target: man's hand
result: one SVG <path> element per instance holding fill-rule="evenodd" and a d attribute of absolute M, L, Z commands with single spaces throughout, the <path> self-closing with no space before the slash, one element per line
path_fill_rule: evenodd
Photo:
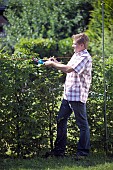
<path fill-rule="evenodd" d="M 46 66 L 51 67 L 55 64 L 53 63 L 60 63 L 53 57 L 50 58 L 45 62 L 44 63 Z"/>
<path fill-rule="evenodd" d="M 54 62 L 55 61 L 47 60 L 48 61 L 44 62 L 45 66 L 52 67 Z"/>
<path fill-rule="evenodd" d="M 60 63 L 55 59 L 57 58 L 52 57 L 50 58 L 49 59 L 49 60 L 55 62 L 56 63 Z"/>

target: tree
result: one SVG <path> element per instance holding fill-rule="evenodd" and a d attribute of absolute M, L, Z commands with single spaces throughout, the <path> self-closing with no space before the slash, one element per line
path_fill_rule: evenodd
<path fill-rule="evenodd" d="M 93 117 L 95 114 L 95 122 L 98 118 L 97 125 L 99 121 L 100 126 L 100 130 L 98 130 L 100 141 L 103 141 L 103 146 L 106 141 L 105 137 L 104 116 L 105 112 L 104 107 L 104 97 L 106 98 L 106 109 L 107 121 L 108 135 L 109 141 L 108 139 L 109 147 L 109 151 L 113 145 L 111 129 L 113 130 L 111 127 L 112 125 L 112 121 L 111 121 L 113 118 L 111 114 L 112 105 L 111 102 L 112 99 L 111 90 L 113 88 L 112 77 L 112 60 L 113 52 L 111 47 L 113 46 L 113 14 L 112 16 L 113 8 L 113 1 L 109 0 L 105 0 L 103 1 L 104 5 L 104 30 L 102 28 L 102 21 L 103 23 L 102 16 L 102 1 L 96 1 L 93 3 L 94 9 L 91 15 L 92 17 L 89 24 L 87 32 L 90 38 L 90 48 L 91 52 L 94 57 L 93 58 L 93 82 L 91 90 L 92 90 L 92 95 L 91 93 L 90 99 L 93 99 L 90 104 L 93 105 L 93 112 L 95 109 L 95 113 L 93 113 Z M 103 47 L 102 40 L 102 32 L 104 31 L 104 56 L 102 56 L 102 51 Z M 99 132 L 103 130 L 103 135 Z M 106 96 L 104 96 L 104 92 L 106 93 Z M 95 104 L 95 101 L 99 101 L 97 102 Z M 96 127 L 95 131 L 98 128 Z"/>
<path fill-rule="evenodd" d="M 73 1 L 65 0 L 57 0 L 59 1 L 53 0 L 33 0 L 35 1 L 30 0 L 24 1 L 26 0 L 9 0 L 9 3 L 7 8 L 5 14 L 9 22 L 9 24 L 6 28 L 7 38 L 8 43 L 13 46 L 21 37 L 33 38 L 37 38 L 41 37 L 46 38 L 52 38 L 57 40 L 66 38 L 72 36 L 73 33 L 77 33 L 85 30 L 89 21 L 90 10 L 92 9 L 91 1 L 85 0 L 86 1 L 80 0 L 76 0 L 78 1 L 72 0 Z"/>

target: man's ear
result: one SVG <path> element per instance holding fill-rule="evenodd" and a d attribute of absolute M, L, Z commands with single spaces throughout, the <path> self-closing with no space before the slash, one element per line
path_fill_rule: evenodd
<path fill-rule="evenodd" d="M 84 43 L 81 43 L 81 47 L 84 47 L 85 49 L 85 47 Z"/>

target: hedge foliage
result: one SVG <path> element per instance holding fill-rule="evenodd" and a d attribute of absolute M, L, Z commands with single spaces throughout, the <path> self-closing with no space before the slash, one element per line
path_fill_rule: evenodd
<path fill-rule="evenodd" d="M 48 39 L 40 38 L 36 39 L 30 38 L 31 39 L 26 38 L 22 38 L 15 46 L 14 49 L 15 47 L 15 54 L 19 52 L 24 53 L 22 54 L 33 55 L 39 58 L 47 58 L 51 56 L 51 58 L 54 54 L 54 57 L 61 58 L 61 59 L 65 57 L 71 57 L 72 53 L 73 55 L 72 42 L 72 38 L 68 38 L 60 40 L 58 42 L 52 39 Z"/>
<path fill-rule="evenodd" d="M 54 56 L 62 62 L 67 63 L 72 54 L 71 42 L 72 42 L 71 38 L 66 38 L 72 36 L 73 33 L 84 31 L 88 28 L 87 33 L 90 38 L 90 44 L 89 49 L 92 55 L 93 60 L 92 83 L 87 104 L 87 109 L 91 135 L 91 149 L 94 151 L 103 151 L 106 146 L 108 145 L 109 152 L 112 153 L 113 143 L 113 115 L 112 113 L 113 107 L 112 103 L 113 99 L 112 90 L 113 92 L 113 75 L 112 42 L 112 23 L 113 19 L 112 10 L 113 2 L 110 0 L 105 0 L 105 61 L 105 65 L 103 64 L 102 51 L 102 20 L 101 1 L 94 1 L 93 6 L 92 5 L 92 1 L 74 0 L 70 1 L 66 0 L 65 2 L 60 0 L 56 1 L 36 1 L 26 0 L 19 1 L 11 0 L 5 14 L 9 22 L 5 29 L 7 34 L 6 38 L 0 39 L 1 43 L 0 46 L 1 51 L 0 56 L 0 109 L 1 107 L 0 116 L 0 127 L 1 131 L 0 142 L 0 152 L 1 156 L 10 155 L 14 156 L 31 157 L 35 155 L 40 155 L 48 149 L 53 147 L 56 134 L 56 118 L 62 96 L 64 79 L 65 75 L 54 69 L 45 68 L 44 66 L 37 66 L 32 64 L 32 57 L 42 58 Z M 68 134 L 67 153 L 75 153 L 77 141 L 79 137 L 78 129 L 74 117 L 73 113 L 68 122 Z M 106 141 L 104 116 L 105 112 L 105 98 L 104 93 L 106 93 L 106 108 L 108 137 Z M 90 24 L 89 21 L 89 13 L 92 8 Z M 104 85 L 106 89 L 104 92 Z"/>
<path fill-rule="evenodd" d="M 14 156 L 31 157 L 35 155 L 40 155 L 48 149 L 53 147 L 56 134 L 56 118 L 62 96 L 63 90 L 64 76 L 61 72 L 54 69 L 47 68 L 42 65 L 34 65 L 32 62 L 32 54 L 39 58 L 41 53 L 44 49 L 44 45 L 41 46 L 42 43 L 49 42 L 45 45 L 50 45 L 46 49 L 46 53 L 48 57 L 51 51 L 51 47 L 55 46 L 55 43 L 48 40 L 44 39 L 38 39 L 30 41 L 26 39 L 22 39 L 19 43 L 15 45 L 15 53 L 11 56 L 5 53 L 1 53 L 0 64 L 1 69 L 0 74 L 0 89 L 2 89 L 0 96 L 0 106 L 1 110 L 0 115 L 0 126 L 1 131 L 0 150 L 1 156 L 8 154 Z M 93 74 L 92 85 L 90 91 L 87 107 L 88 117 L 90 126 L 91 136 L 91 147 L 93 151 L 103 150 L 105 146 L 105 136 L 104 113 L 104 106 L 103 75 L 102 59 L 96 56 L 94 56 L 93 59 Z M 110 109 L 107 111 L 108 119 L 108 124 L 110 140 L 109 141 L 109 148 L 113 147 L 112 146 L 112 106 L 112 85 L 113 83 L 111 78 L 110 69 L 112 72 L 112 58 L 107 60 L 108 66 L 106 69 L 108 75 L 107 83 L 107 87 L 111 88 L 111 90 L 107 92 L 107 107 Z M 74 119 L 74 115 L 73 113 L 69 120 L 68 125 L 68 135 L 67 152 L 71 154 L 75 152 L 79 133 Z M 61 40 L 65 43 L 58 42 L 62 45 L 64 44 L 64 48 L 58 48 L 63 50 L 67 48 L 68 50 L 69 48 L 67 39 L 65 40 Z M 64 52 L 62 50 L 62 55 Z M 67 55 L 65 53 L 65 58 Z"/>
<path fill-rule="evenodd" d="M 0 106 L 1 110 L 0 115 L 1 137 L 0 154 L 3 155 L 7 152 L 14 156 L 31 156 L 35 154 L 39 155 L 39 151 L 41 151 L 45 148 L 49 146 L 53 147 L 53 137 L 55 117 L 56 112 L 58 107 L 57 103 L 62 95 L 62 86 L 59 85 L 61 84 L 59 81 L 62 74 L 52 69 L 51 70 L 42 66 L 38 67 L 32 65 L 30 60 L 19 60 L 15 58 L 14 60 L 9 60 L 12 58 L 5 56 L 8 58 L 3 57 L 0 61 L 1 72 L 0 77 L 1 82 L 0 85 L 0 89 L 2 89 L 1 94 L 1 99 Z M 51 139 L 48 142 L 48 136 Z"/>

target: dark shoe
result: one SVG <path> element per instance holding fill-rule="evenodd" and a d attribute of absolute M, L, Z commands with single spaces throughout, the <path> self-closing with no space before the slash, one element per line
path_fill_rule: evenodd
<path fill-rule="evenodd" d="M 46 152 L 46 155 L 45 153 L 44 158 L 53 157 L 54 155 L 54 154 L 51 150 L 50 152 Z"/>
<path fill-rule="evenodd" d="M 46 155 L 45 153 L 44 158 L 53 157 L 53 156 L 58 157 L 64 157 L 64 153 L 60 153 L 52 151 L 48 152 L 46 152 Z"/>
<path fill-rule="evenodd" d="M 83 160 L 88 156 L 86 155 L 82 155 L 76 154 L 75 159 L 76 161 Z"/>

